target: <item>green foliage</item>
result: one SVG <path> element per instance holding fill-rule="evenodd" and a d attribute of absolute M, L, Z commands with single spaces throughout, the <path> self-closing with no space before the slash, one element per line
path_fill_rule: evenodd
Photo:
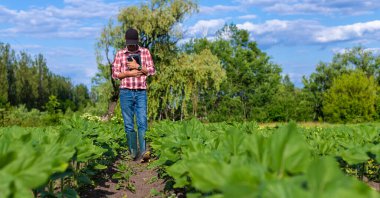
<path fill-rule="evenodd" d="M 358 125 L 333 125 L 332 127 L 322 128 L 318 127 L 304 129 L 302 132 L 307 138 L 307 140 L 312 149 L 314 156 L 333 156 L 337 158 L 342 169 L 348 174 L 356 177 L 361 180 L 364 180 L 364 177 L 368 178 L 372 181 L 377 182 L 379 181 L 379 174 L 376 170 L 380 160 L 379 144 L 378 143 L 380 140 L 378 135 L 379 125 L 377 124 L 362 124 Z"/>
<path fill-rule="evenodd" d="M 64 114 L 59 111 L 55 113 L 51 113 L 39 111 L 38 109 L 34 109 L 28 110 L 25 105 L 21 105 L 17 107 L 12 107 L 8 106 L 7 108 L 1 109 L 0 114 L 0 126 L 13 126 L 15 125 L 25 127 L 33 127 L 50 126 L 59 124 L 61 119 L 73 117 L 71 116 L 78 113 L 77 112 L 67 111 Z"/>
<path fill-rule="evenodd" d="M 356 47 L 347 50 L 343 53 L 339 53 L 335 54 L 331 63 L 319 63 L 317 66 L 316 71 L 309 76 L 309 78 L 304 77 L 303 82 L 305 89 L 313 95 L 312 100 L 314 108 L 314 120 L 323 119 L 324 117 L 323 111 L 324 95 L 327 90 L 331 87 L 334 79 L 344 74 L 350 73 L 353 70 L 358 70 L 363 72 L 368 76 L 374 76 L 375 80 L 380 83 L 378 69 L 380 57 L 379 55 L 375 55 L 370 51 L 366 50 L 362 47 Z"/>
<path fill-rule="evenodd" d="M 283 79 L 283 81 L 279 87 L 274 97 L 271 105 L 267 108 L 268 116 L 271 121 L 288 121 L 292 120 L 301 121 L 307 121 L 313 119 L 313 105 L 310 94 L 303 89 L 295 88 L 293 84 L 290 80 L 287 74 Z"/>
<path fill-rule="evenodd" d="M 0 44 L 0 85 L 1 83 L 0 90 L 0 107 L 5 105 L 8 101 L 8 86 L 7 69 L 10 62 L 9 57 L 10 50 L 10 46 L 8 45 L 3 45 L 1 42 Z"/>
<path fill-rule="evenodd" d="M 13 107 L 7 110 L 3 118 L 3 126 L 10 126 L 14 125 L 23 126 L 29 127 L 34 126 L 51 125 L 51 123 L 47 123 L 48 118 L 48 114 L 45 112 L 41 112 L 36 109 L 31 109 L 29 112 L 28 109 L 24 106 L 26 105 L 21 105 L 18 107 Z"/>
<path fill-rule="evenodd" d="M 49 101 L 47 102 L 45 107 L 49 115 L 48 118 L 48 122 L 51 123 L 57 124 L 60 120 L 61 114 L 61 109 L 58 108 L 62 105 L 58 102 L 58 101 L 56 96 L 52 95 L 49 97 Z"/>
<path fill-rule="evenodd" d="M 89 94 L 87 88 L 83 84 L 74 86 L 69 79 L 52 73 L 48 69 L 46 61 L 42 54 L 38 54 L 33 58 L 25 52 L 21 52 L 16 55 L 15 51 L 11 49 L 10 45 L 0 44 L 0 106 L 4 106 L 8 103 L 12 106 L 25 105 L 28 110 L 37 109 L 42 111 L 49 100 L 49 95 L 55 95 L 58 101 L 62 104 L 61 108 L 63 112 L 70 107 L 72 110 L 76 111 L 84 107 L 89 101 Z M 75 101 L 72 105 L 67 101 Z"/>
<path fill-rule="evenodd" d="M 121 125 L 117 126 L 86 121 L 73 117 L 72 119 L 64 121 L 63 125 L 58 127 L 40 128 L 22 128 L 18 127 L 4 128 L 0 128 L 0 177 L 2 178 L 0 184 L 0 197 L 34 197 L 33 193 L 37 196 L 53 196 L 78 197 L 74 189 L 92 183 L 91 178 L 98 170 L 104 169 L 117 154 L 124 144 L 125 135 Z M 55 190 L 59 187 L 60 191 Z"/>
<path fill-rule="evenodd" d="M 118 98 L 118 82 L 111 78 L 112 59 L 116 51 L 125 47 L 124 34 L 128 28 L 136 28 L 139 32 L 140 42 L 140 46 L 149 48 L 155 64 L 156 70 L 159 72 L 163 68 L 174 64 L 171 62 L 177 58 L 177 48 L 176 43 L 181 37 L 182 33 L 180 29 L 176 28 L 185 17 L 197 10 L 197 4 L 191 0 L 152 0 L 143 3 L 139 6 L 132 6 L 121 9 L 118 15 L 118 21 L 120 25 L 116 25 L 111 21 L 104 29 L 99 39 L 97 46 L 97 56 L 99 72 L 94 80 L 95 84 L 96 97 L 96 102 L 116 102 Z M 156 96 L 148 92 L 149 104 L 158 104 L 160 99 L 165 93 L 156 92 Z M 162 88 L 161 81 L 154 77 L 150 80 L 150 87 Z M 107 104 L 102 104 L 101 107 L 107 107 Z M 105 64 L 103 59 L 105 59 Z"/>
<path fill-rule="evenodd" d="M 184 46 L 184 51 L 190 53 L 195 52 L 199 52 L 204 49 L 210 49 L 212 53 L 217 56 L 226 72 L 227 79 L 221 84 L 221 88 L 219 92 L 211 90 L 203 96 L 211 98 L 203 103 L 206 108 L 205 114 L 210 116 L 210 121 L 235 120 L 257 120 L 262 121 L 271 119 L 268 115 L 267 110 L 271 105 L 281 82 L 281 68 L 277 65 L 271 62 L 269 57 L 257 47 L 256 42 L 249 40 L 249 33 L 245 30 L 240 30 L 233 24 L 224 26 L 218 33 L 217 40 L 211 41 L 205 39 L 196 39 L 191 41 Z"/>
<path fill-rule="evenodd" d="M 58 101 L 56 96 L 52 95 L 49 98 L 49 100 L 47 104 L 46 103 L 46 108 L 49 113 L 52 114 L 58 113 L 58 109 L 59 111 L 58 106 L 59 108 L 60 104 Z"/>
<path fill-rule="evenodd" d="M 233 123 L 229 124 L 223 123 L 203 125 L 198 121 L 192 120 L 188 122 L 178 123 L 165 122 L 156 124 L 153 129 L 149 132 L 148 137 L 152 141 L 151 145 L 155 153 L 159 158 L 155 163 L 165 169 L 175 182 L 174 187 L 183 187 L 198 197 L 321 197 L 378 197 L 377 192 L 355 179 L 343 174 L 333 156 L 341 154 L 343 144 L 348 141 L 370 141 L 371 136 L 360 136 L 365 133 L 375 135 L 377 129 L 366 128 L 352 132 L 346 128 L 336 133 L 331 133 L 335 130 L 327 131 L 320 135 L 317 131 L 300 129 L 293 123 L 275 130 L 262 130 L 254 123 Z M 313 145 L 321 146 L 329 142 L 338 145 L 336 152 L 327 153 L 331 156 L 323 157 L 314 153 L 321 151 Z M 340 138 L 335 140 L 323 138 L 324 133 L 330 137 Z M 349 136 L 362 137 L 354 140 Z M 353 156 L 353 153 L 345 156 Z M 377 148 L 374 144 L 372 149 Z"/>
<path fill-rule="evenodd" d="M 201 95 L 210 90 L 217 92 L 220 88 L 221 83 L 225 80 L 225 71 L 223 70 L 217 57 L 212 54 L 211 51 L 207 49 L 195 54 L 182 54 L 169 65 L 161 69 L 161 74 L 158 81 L 154 81 L 150 87 L 150 96 L 156 96 L 163 95 L 162 98 L 151 97 L 149 101 L 149 109 L 151 110 L 148 114 L 155 118 L 156 118 L 160 110 L 164 113 L 166 118 L 179 119 L 185 119 L 189 117 L 197 117 L 199 110 L 198 106 L 201 101 L 206 99 Z M 174 115 L 179 108 L 179 115 Z"/>
<path fill-rule="evenodd" d="M 377 85 L 373 77 L 367 77 L 362 71 L 359 71 L 348 74 L 344 74 L 336 78 L 333 82 L 330 88 L 324 96 L 323 111 L 326 121 L 333 122 L 359 122 L 370 121 L 374 119 L 375 113 L 375 108 Z"/>

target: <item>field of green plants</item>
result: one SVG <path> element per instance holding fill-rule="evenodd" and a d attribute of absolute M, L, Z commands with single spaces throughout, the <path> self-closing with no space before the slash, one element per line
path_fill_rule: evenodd
<path fill-rule="evenodd" d="M 380 147 L 379 142 L 380 124 L 334 125 L 323 127 L 301 127 L 293 123 L 280 125 L 275 127 L 261 127 L 255 122 L 204 124 L 194 119 L 186 122 L 172 122 L 166 121 L 154 123 L 148 133 L 148 137 L 155 159 L 150 163 L 150 167 L 158 168 L 161 177 L 166 178 L 168 186 L 184 193 L 189 197 L 379 197 L 379 193 L 363 181 L 379 182 Z M 77 190 L 84 186 L 94 185 L 93 176 L 114 163 L 118 154 L 125 153 L 125 137 L 121 123 L 114 120 L 106 123 L 74 117 L 55 127 L 35 128 L 9 127 L 0 129 L 0 197 L 79 197 Z"/>
<path fill-rule="evenodd" d="M 379 135 L 380 129 L 378 125 L 367 124 L 347 126 L 339 125 L 327 128 L 299 128 L 293 123 L 275 128 L 260 128 L 256 123 L 224 123 L 204 125 L 195 120 L 183 123 L 162 122 L 156 125 L 149 135 L 152 147 L 159 158 L 153 165 L 163 167 L 169 177 L 173 177 L 174 187 L 183 189 L 188 193 L 188 197 L 309 197 L 379 197 L 378 193 L 359 180 L 365 177 L 373 181 L 379 181 L 379 168 L 378 163 L 380 159 Z"/>
<path fill-rule="evenodd" d="M 37 197 L 78 197 L 76 189 L 84 185 L 92 185 L 91 179 L 99 170 L 106 169 L 114 160 L 118 153 L 124 148 L 125 136 L 121 124 L 117 125 L 110 123 L 103 123 L 87 121 L 74 117 L 73 119 L 65 121 L 61 125 L 56 127 L 36 128 L 28 128 L 14 127 L 0 128 L 0 197 L 13 197 L 18 198 Z"/>

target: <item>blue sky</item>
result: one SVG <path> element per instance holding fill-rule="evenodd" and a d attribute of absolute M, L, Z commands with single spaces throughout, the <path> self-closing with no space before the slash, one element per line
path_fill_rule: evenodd
<path fill-rule="evenodd" d="M 257 42 L 260 48 L 272 57 L 273 62 L 281 65 L 284 74 L 288 74 L 297 86 L 302 87 L 301 79 L 314 71 L 317 64 L 321 61 L 327 62 L 331 60 L 334 53 L 341 52 L 345 49 L 360 45 L 376 53 L 380 53 L 380 0 L 237 0 L 225 1 L 199 0 L 199 12 L 189 17 L 181 24 L 185 32 L 183 42 L 195 37 L 206 37 L 211 39 L 215 36 L 215 32 L 226 23 L 234 23 L 240 28 L 249 31 L 251 39 Z M 115 18 L 120 8 L 133 5 L 138 5 L 144 1 L 131 0 L 127 1 L 101 0 L 1 0 L 0 5 L 0 42 L 8 43 L 17 51 L 26 51 L 33 55 L 41 53 L 46 57 L 49 68 L 55 73 L 72 78 L 74 83 L 82 83 L 91 86 L 91 79 L 97 71 L 95 53 L 95 44 L 101 30 L 110 18 Z"/>

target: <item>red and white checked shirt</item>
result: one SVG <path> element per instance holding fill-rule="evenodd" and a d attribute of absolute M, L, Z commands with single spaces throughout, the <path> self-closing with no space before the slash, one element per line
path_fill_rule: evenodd
<path fill-rule="evenodd" d="M 147 84 L 146 82 L 147 76 L 154 75 L 155 74 L 155 70 L 153 61 L 150 53 L 148 49 L 139 46 L 137 52 L 133 52 L 133 54 L 137 54 L 136 53 L 140 54 L 141 58 L 141 63 L 142 67 L 146 67 L 148 71 L 148 75 L 143 75 L 139 77 L 128 77 L 121 79 L 120 86 L 120 88 L 135 89 L 147 89 Z M 128 60 L 127 59 L 131 52 L 129 52 L 127 48 L 120 50 L 116 53 L 112 69 L 112 77 L 115 79 L 119 79 L 118 76 L 119 74 L 129 70 L 129 68 L 127 65 Z"/>

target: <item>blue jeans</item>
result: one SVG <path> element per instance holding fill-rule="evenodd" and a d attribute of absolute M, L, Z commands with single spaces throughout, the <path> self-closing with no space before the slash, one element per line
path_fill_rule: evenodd
<path fill-rule="evenodd" d="M 142 154 L 146 151 L 145 134 L 147 127 L 147 94 L 146 90 L 138 90 L 120 89 L 120 102 L 122 114 L 124 122 L 124 126 L 127 137 L 128 144 L 129 150 L 133 158 L 138 157 L 137 137 L 138 139 L 140 150 L 140 154 Z M 136 117 L 138 131 L 138 137 L 136 133 L 134 127 L 134 119 L 135 115 Z"/>

